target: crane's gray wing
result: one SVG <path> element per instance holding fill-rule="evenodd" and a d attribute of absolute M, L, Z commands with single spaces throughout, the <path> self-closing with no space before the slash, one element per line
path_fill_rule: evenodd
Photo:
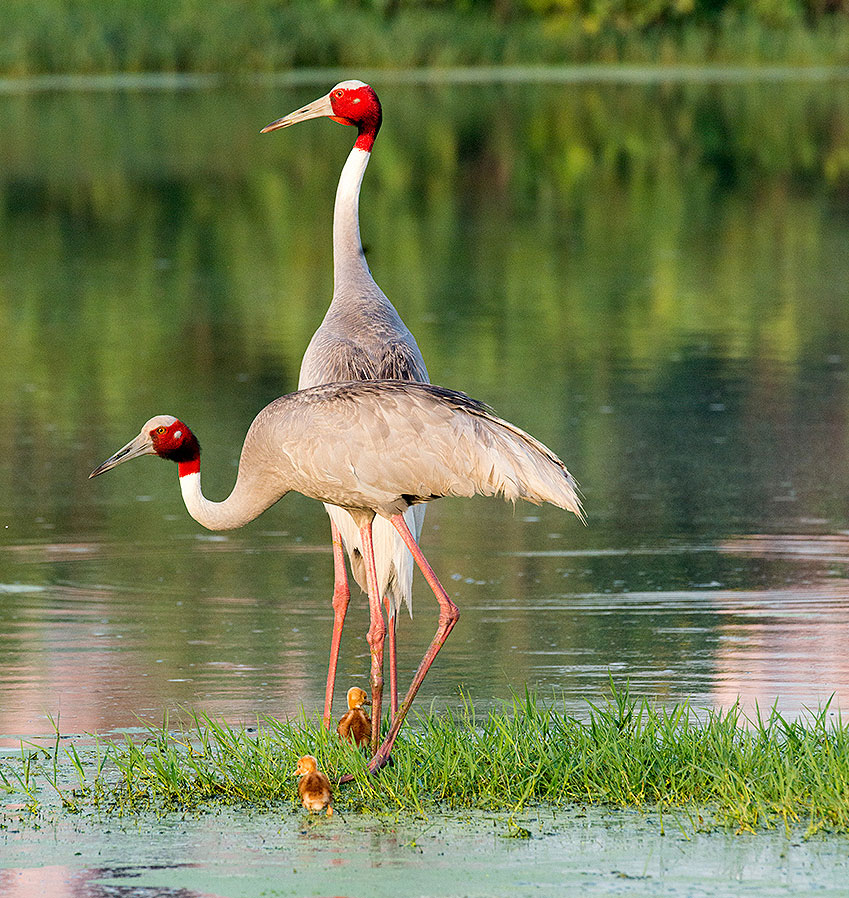
<path fill-rule="evenodd" d="M 408 506 L 443 496 L 502 495 L 510 502 L 522 498 L 535 503 L 548 502 L 582 515 L 576 484 L 561 460 L 543 444 L 514 425 L 497 417 L 486 405 L 458 392 L 427 384 L 397 381 L 363 381 L 322 385 L 281 398 L 261 412 L 255 424 L 266 418 L 262 430 L 293 463 L 291 487 L 309 496 L 343 507 L 375 510 L 384 515 L 397 514 Z"/>

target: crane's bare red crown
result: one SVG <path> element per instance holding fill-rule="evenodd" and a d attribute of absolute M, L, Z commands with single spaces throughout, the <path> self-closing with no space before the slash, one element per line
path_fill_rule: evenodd
<path fill-rule="evenodd" d="M 357 127 L 359 133 L 355 146 L 370 151 L 382 121 L 382 109 L 377 95 L 371 86 L 364 84 L 353 87 L 338 86 L 330 92 L 330 101 L 334 114 L 331 118 L 340 123 Z"/>
<path fill-rule="evenodd" d="M 179 420 L 175 420 L 172 424 L 157 426 L 150 431 L 150 435 L 154 450 L 161 457 L 178 463 L 180 476 L 199 471 L 200 447 L 196 437 L 186 425 Z"/>

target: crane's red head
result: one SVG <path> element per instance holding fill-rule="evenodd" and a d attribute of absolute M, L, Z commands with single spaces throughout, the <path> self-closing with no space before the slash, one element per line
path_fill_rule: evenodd
<path fill-rule="evenodd" d="M 341 82 L 329 94 L 334 114 L 331 119 L 342 124 L 357 126 L 358 136 L 355 146 L 370 151 L 382 122 L 382 108 L 376 93 L 369 85 L 357 81 Z"/>
<path fill-rule="evenodd" d="M 366 151 L 371 151 L 382 121 L 382 108 L 376 93 L 369 85 L 357 80 L 350 80 L 338 83 L 327 95 L 276 121 L 263 128 L 261 133 L 265 133 L 292 125 L 298 122 L 318 117 L 327 117 L 339 123 L 357 127 L 358 135 L 355 146 Z"/>
<path fill-rule="evenodd" d="M 161 457 L 178 463 L 179 476 L 198 471 L 200 464 L 200 447 L 197 439 L 188 427 L 178 419 L 170 419 L 170 424 L 163 420 L 150 428 L 149 433 L 154 452 Z M 152 419 L 148 426 L 158 419 Z"/>
<path fill-rule="evenodd" d="M 200 446 L 195 436 L 185 424 L 172 416 L 155 416 L 146 423 L 137 437 L 96 468 L 89 476 L 94 477 L 128 460 L 144 455 L 154 454 L 177 463 L 180 477 L 200 471 Z"/>

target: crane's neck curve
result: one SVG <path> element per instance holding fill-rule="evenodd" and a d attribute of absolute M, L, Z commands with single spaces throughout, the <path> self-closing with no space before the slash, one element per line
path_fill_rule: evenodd
<path fill-rule="evenodd" d="M 370 150 L 360 148 L 359 141 L 350 152 L 339 179 L 334 208 L 333 239 L 334 261 L 334 295 L 341 294 L 350 283 L 374 282 L 365 257 L 361 241 L 359 223 L 359 198 L 363 177 L 371 156 Z"/>
<path fill-rule="evenodd" d="M 221 502 L 217 502 L 207 499 L 202 493 L 199 462 L 194 471 L 180 465 L 179 478 L 182 495 L 189 514 L 200 524 L 210 530 L 226 530 L 239 528 L 253 520 L 283 496 L 288 490 L 282 489 L 279 485 L 244 476 L 241 468 L 235 485 L 229 497 Z"/>

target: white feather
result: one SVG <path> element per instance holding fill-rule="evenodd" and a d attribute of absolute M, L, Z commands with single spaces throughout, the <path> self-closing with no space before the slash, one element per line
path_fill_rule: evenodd
<path fill-rule="evenodd" d="M 373 521 L 372 536 L 378 585 L 381 596 L 388 598 L 392 614 L 397 614 L 402 604 L 406 604 L 412 618 L 412 586 L 414 567 L 414 560 L 398 533 L 388 520 L 378 515 Z M 367 591 L 364 567 L 361 561 L 362 547 L 359 530 L 348 512 L 336 506 L 325 505 L 327 512 L 339 530 L 347 552 L 352 561 L 352 571 L 357 582 L 363 591 Z M 418 542 L 426 510 L 425 504 L 408 508 L 404 515 L 407 525 Z"/>

